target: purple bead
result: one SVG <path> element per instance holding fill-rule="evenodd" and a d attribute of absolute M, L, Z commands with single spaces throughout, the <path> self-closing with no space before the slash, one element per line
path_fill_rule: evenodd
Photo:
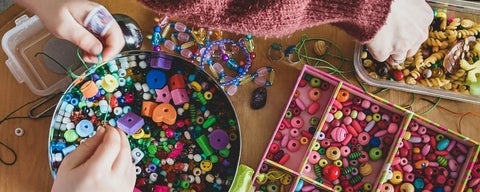
<path fill-rule="evenodd" d="M 152 68 L 156 68 L 167 69 L 167 70 L 171 69 L 171 68 L 173 57 L 160 52 L 156 52 L 155 54 L 152 54 L 150 64 Z"/>
<path fill-rule="evenodd" d="M 225 148 L 228 144 L 229 142 L 229 138 L 228 133 L 221 129 L 216 129 L 209 134 L 209 141 L 212 148 L 218 150 Z"/>
<path fill-rule="evenodd" d="M 132 135 L 133 134 L 141 128 L 144 124 L 144 119 L 141 117 L 132 112 L 130 112 L 118 119 L 117 123 L 118 127 L 128 134 Z"/>
<path fill-rule="evenodd" d="M 229 58 L 230 57 L 226 54 L 221 54 L 221 58 L 223 61 L 227 61 Z"/>

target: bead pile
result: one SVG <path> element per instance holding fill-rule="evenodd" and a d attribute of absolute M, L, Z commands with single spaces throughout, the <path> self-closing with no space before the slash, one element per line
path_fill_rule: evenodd
<path fill-rule="evenodd" d="M 471 172 L 471 177 L 467 184 L 467 191 L 472 191 L 476 192 L 480 190 L 480 153 L 477 157 L 477 160 L 474 165 Z"/>
<path fill-rule="evenodd" d="M 136 168 L 137 176 L 135 191 L 182 191 L 186 190 L 203 191 L 225 191 L 230 188 L 239 162 L 240 146 L 240 132 L 235 112 L 227 96 L 213 79 L 193 64 L 182 59 L 157 52 L 140 51 L 128 53 L 102 65 L 98 65 L 82 78 L 75 81 L 67 90 L 61 99 L 53 118 L 51 126 L 49 149 L 52 172 L 55 175 L 62 160 L 85 140 L 94 135 L 97 127 L 106 124 L 120 128 L 126 132 L 132 149 L 132 158 Z"/>
<path fill-rule="evenodd" d="M 430 28 L 429 37 L 421 46 L 414 56 L 406 59 L 405 62 L 397 66 L 391 66 L 383 62 L 379 62 L 372 58 L 365 46 L 360 55 L 363 68 L 367 77 L 382 81 L 397 82 L 400 87 L 404 84 L 424 89 L 443 90 L 447 93 L 461 93 L 467 95 L 480 96 L 480 81 L 476 77 L 480 72 L 480 63 L 479 59 L 480 53 L 480 41 L 478 38 L 480 34 L 480 24 L 477 23 L 467 18 L 459 18 L 447 17 L 447 12 L 443 11 L 435 11 L 435 16 Z M 455 46 L 458 42 L 470 39 L 473 38 L 472 43 L 464 53 L 454 50 L 456 61 L 453 61 L 453 66 L 445 63 L 444 59 Z"/>
<path fill-rule="evenodd" d="M 412 120 L 408 126 L 407 131 L 395 157 L 391 165 L 390 173 L 391 177 L 383 186 L 383 188 L 391 188 L 395 191 L 453 191 L 460 181 L 462 169 L 464 169 L 469 151 L 468 147 L 461 142 L 456 140 L 446 133 L 442 131 L 442 133 L 435 131 L 427 125 Z"/>

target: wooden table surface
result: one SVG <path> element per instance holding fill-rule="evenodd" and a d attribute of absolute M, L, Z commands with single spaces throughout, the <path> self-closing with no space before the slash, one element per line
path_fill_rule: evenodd
<path fill-rule="evenodd" d="M 285 47 L 296 44 L 305 35 L 311 38 L 324 38 L 336 43 L 344 52 L 347 58 L 353 58 L 353 53 L 355 41 L 343 32 L 329 25 L 323 25 L 294 33 L 289 37 L 271 39 L 255 38 L 255 51 L 257 56 L 251 70 L 255 70 L 263 66 L 272 66 L 276 72 L 275 84 L 268 88 L 268 98 L 267 105 L 260 110 L 252 110 L 249 105 L 251 93 L 257 86 L 253 83 L 240 87 L 237 94 L 231 98 L 237 112 L 240 121 L 242 140 L 241 162 L 256 169 L 281 115 L 295 83 L 301 68 L 301 64 L 292 65 L 285 61 L 277 62 L 271 62 L 267 58 L 268 47 L 273 43 L 279 43 Z M 14 119 L 0 123 L 0 141 L 11 147 L 17 154 L 16 164 L 9 166 L 0 163 L 0 191 L 14 192 L 19 191 L 49 191 L 53 181 L 50 173 L 47 152 L 47 146 L 50 118 L 36 119 Z M 39 97 L 32 93 L 25 84 L 18 84 L 4 63 L 6 59 L 5 53 L 0 51 L 0 81 L 1 85 L 0 104 L 0 118 L 27 102 Z M 133 0 L 105 0 L 101 1 L 112 13 L 121 13 L 129 15 L 137 21 L 145 34 L 150 34 L 154 23 L 155 14 Z M 458 130 L 457 124 L 461 115 L 448 112 L 438 107 L 423 116 L 451 129 Z M 13 20 L 26 12 L 15 4 L 0 15 L 0 30 L 1 36 L 14 26 Z M 480 131 L 476 123 L 480 117 L 473 115 L 467 115 L 461 122 L 461 133 L 475 140 L 480 141 Z M 472 104 L 446 100 L 442 100 L 438 105 L 459 113 L 464 113 L 476 111 L 480 111 L 480 106 Z M 379 94 L 379 96 L 401 105 L 410 103 L 412 94 L 399 91 L 390 90 Z M 431 106 L 428 102 L 420 100 L 421 96 L 416 95 L 415 102 L 411 110 L 418 113 L 425 111 Z M 0 145 L 0 158 L 5 161 L 12 161 L 13 155 L 4 147 Z M 19 137 L 15 135 L 14 130 L 18 127 L 25 129 L 25 134 Z M 16 116 L 25 116 L 29 108 L 16 112 Z M 347 76 L 351 81 L 356 82 L 354 73 L 348 73 Z M 351 62 L 344 70 L 353 70 Z M 144 49 L 148 49 L 148 39 L 144 45 Z M 423 97 L 432 100 L 437 98 Z"/>

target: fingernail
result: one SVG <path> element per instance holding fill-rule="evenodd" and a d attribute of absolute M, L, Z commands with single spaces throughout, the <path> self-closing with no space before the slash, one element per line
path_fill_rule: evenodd
<path fill-rule="evenodd" d="M 105 128 L 103 126 L 99 126 L 96 131 L 98 132 L 96 133 L 104 133 L 105 132 Z"/>

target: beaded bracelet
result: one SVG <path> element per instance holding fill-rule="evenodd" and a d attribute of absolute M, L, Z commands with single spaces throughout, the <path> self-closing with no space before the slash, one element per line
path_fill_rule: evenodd
<path fill-rule="evenodd" d="M 245 44 L 234 41 L 230 39 L 223 39 L 215 41 L 208 42 L 202 53 L 199 65 L 203 70 L 206 62 L 209 66 L 210 70 L 218 77 L 219 84 L 223 87 L 230 86 L 236 86 L 240 85 L 240 80 L 247 75 L 248 71 L 251 66 L 253 57 L 255 59 L 254 53 L 249 51 L 245 45 Z M 236 72 L 238 75 L 234 77 L 227 76 L 223 68 L 219 63 L 214 61 L 211 56 L 213 54 L 209 53 L 212 51 L 213 47 L 218 46 L 220 47 L 226 44 L 229 44 L 237 47 L 245 54 L 246 60 L 244 65 L 240 65 L 235 59 L 231 57 L 226 54 L 221 53 L 221 60 L 225 62 L 228 67 Z"/>

